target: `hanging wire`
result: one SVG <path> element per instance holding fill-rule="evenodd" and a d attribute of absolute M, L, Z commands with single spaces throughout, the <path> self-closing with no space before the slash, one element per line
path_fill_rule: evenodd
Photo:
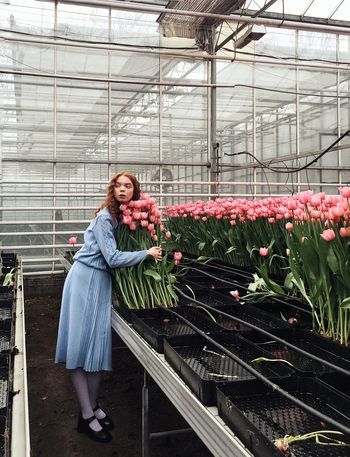
<path fill-rule="evenodd" d="M 295 173 L 306 169 L 315 163 L 323 156 L 327 153 L 339 142 L 346 136 L 350 133 L 350 129 L 343 134 L 339 137 L 327 148 L 314 159 L 308 163 L 303 166 L 296 169 L 294 168 L 287 168 L 286 170 L 282 170 L 274 168 L 267 164 L 262 162 L 254 155 L 246 151 L 235 153 L 224 153 L 224 155 L 232 156 L 241 155 L 247 155 L 251 157 L 259 164 L 264 168 L 266 168 L 274 172 L 281 173 Z M 270 164 L 274 161 L 272 160 L 268 163 Z"/>

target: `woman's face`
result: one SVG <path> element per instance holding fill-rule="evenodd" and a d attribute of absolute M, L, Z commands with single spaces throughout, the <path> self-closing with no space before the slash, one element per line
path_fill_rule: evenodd
<path fill-rule="evenodd" d="M 126 176 L 120 176 L 117 180 L 115 184 L 114 191 L 114 195 L 116 200 L 121 203 L 125 203 L 131 200 L 133 196 L 134 191 L 134 187 L 132 181 Z"/>

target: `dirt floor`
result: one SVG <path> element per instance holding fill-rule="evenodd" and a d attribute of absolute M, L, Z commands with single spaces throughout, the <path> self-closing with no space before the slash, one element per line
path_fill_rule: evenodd
<path fill-rule="evenodd" d="M 101 455 L 105 457 L 141 457 L 141 392 L 143 380 L 143 368 L 116 334 L 113 339 L 113 373 L 105 374 L 100 404 L 106 408 L 116 423 L 116 428 L 113 432 L 113 442 L 106 444 L 96 443 L 77 433 L 76 425 L 79 409 L 65 367 L 53 364 L 60 305 L 60 295 L 54 297 L 50 296 L 25 299 L 29 396 L 31 441 L 32 457 L 89 457 Z M 150 457 L 213 457 L 194 433 L 172 437 L 165 437 L 152 440 L 150 444 Z M 154 382 L 150 390 L 150 427 L 153 432 L 188 427 L 185 422 Z"/>

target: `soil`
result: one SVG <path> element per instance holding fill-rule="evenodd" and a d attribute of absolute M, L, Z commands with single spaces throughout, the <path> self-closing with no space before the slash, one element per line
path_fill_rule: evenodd
<path fill-rule="evenodd" d="M 143 380 L 143 367 L 115 333 L 113 337 L 113 372 L 105 374 L 99 403 L 104 407 L 114 420 L 116 427 L 112 432 L 113 436 L 112 442 L 107 444 L 95 443 L 85 436 L 77 433 L 76 426 L 79 409 L 70 381 L 68 373 L 64 366 L 54 364 L 54 355 L 60 306 L 60 296 L 50 296 L 25 299 L 27 356 L 31 445 L 31 457 L 93 457 L 102 453 L 103 457 L 141 457 L 141 395 Z M 151 441 L 149 457 L 211 457 L 213 456 L 193 432 L 190 434 L 158 438 Z M 150 430 L 154 432 L 189 427 L 155 383 L 150 388 Z"/>

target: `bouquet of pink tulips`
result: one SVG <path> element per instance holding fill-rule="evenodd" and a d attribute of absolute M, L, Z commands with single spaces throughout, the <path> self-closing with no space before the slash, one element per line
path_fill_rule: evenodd
<path fill-rule="evenodd" d="M 121 219 L 117 229 L 117 243 L 120 250 L 129 251 L 146 250 L 155 245 L 163 246 L 163 260 L 157 263 L 152 260 L 147 259 L 134 267 L 120 268 L 114 270 L 116 285 L 122 300 L 129 308 L 152 308 L 157 305 L 164 306 L 171 306 L 176 304 L 178 299 L 173 287 L 177 279 L 178 270 L 176 266 L 181 259 L 181 253 L 176 253 L 172 257 L 171 248 L 171 233 L 167 231 L 161 222 L 161 213 L 157 207 L 155 199 L 146 194 L 142 194 L 139 200 L 120 205 Z"/>

